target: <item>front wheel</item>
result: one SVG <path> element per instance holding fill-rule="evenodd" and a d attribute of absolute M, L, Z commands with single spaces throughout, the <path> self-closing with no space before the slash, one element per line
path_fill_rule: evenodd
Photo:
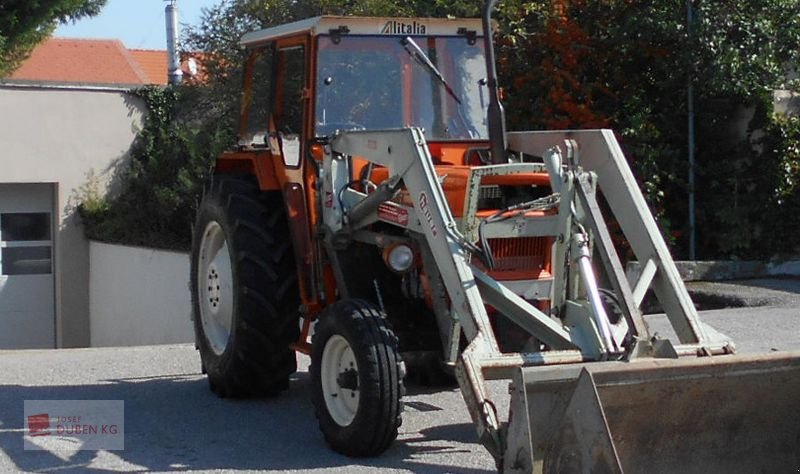
<path fill-rule="evenodd" d="M 312 398 L 321 431 L 329 445 L 338 452 L 353 457 L 377 456 L 387 449 L 397 436 L 397 431 L 401 423 L 404 367 L 398 351 L 397 339 L 381 311 L 368 302 L 354 299 L 341 301 L 331 306 L 322 314 L 313 337 L 311 358 Z"/>

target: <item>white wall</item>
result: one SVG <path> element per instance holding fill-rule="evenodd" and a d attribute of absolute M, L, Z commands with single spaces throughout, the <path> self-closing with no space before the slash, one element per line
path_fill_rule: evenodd
<path fill-rule="evenodd" d="M 121 90 L 116 90 L 0 85 L 0 183 L 53 183 L 56 189 L 55 250 L 56 337 L 58 347 L 88 346 L 89 342 L 89 245 L 72 207 L 76 190 L 86 182 L 87 174 L 92 170 L 102 179 L 106 179 L 127 164 L 129 150 L 141 125 L 144 107 L 140 100 Z"/>
<path fill-rule="evenodd" d="M 92 241 L 90 245 L 90 286 L 91 346 L 123 346 L 193 342 L 194 338 L 191 317 L 191 300 L 188 281 L 190 261 L 188 254 L 133 247 L 106 244 Z"/>

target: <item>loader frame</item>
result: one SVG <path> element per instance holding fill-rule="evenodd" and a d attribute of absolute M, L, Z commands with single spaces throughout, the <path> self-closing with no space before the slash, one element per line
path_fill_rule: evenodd
<path fill-rule="evenodd" d="M 732 342 L 700 321 L 661 236 L 619 148 L 613 133 L 607 130 L 556 132 L 524 132 L 508 134 L 511 151 L 541 157 L 549 166 L 553 188 L 561 191 L 558 218 L 544 219 L 519 215 L 517 229 L 527 224 L 530 233 L 556 237 L 551 307 L 555 309 L 549 316 L 470 263 L 470 253 L 464 243 L 468 242 L 452 215 L 421 132 L 416 129 L 342 133 L 331 141 L 325 169 L 331 169 L 331 187 L 344 186 L 343 205 L 351 216 L 334 206 L 326 223 L 330 242 L 343 233 L 357 238 L 360 230 L 381 219 L 379 209 L 403 185 L 413 200 L 413 207 L 389 204 L 408 216 L 406 229 L 423 237 L 427 250 L 438 273 L 450 299 L 449 313 L 436 312 L 441 326 L 449 325 L 445 347 L 456 348 L 461 327 L 469 345 L 458 355 L 457 376 L 480 439 L 501 465 L 506 445 L 499 420 L 485 383 L 487 379 L 509 378 L 514 371 L 522 367 L 577 363 L 595 360 L 629 360 L 641 358 L 730 354 L 735 350 Z M 583 279 L 566 278 L 571 266 L 588 257 L 589 234 L 584 230 L 590 228 L 612 287 L 621 295 L 623 319 L 613 328 L 601 304 L 590 296 L 597 283 L 591 268 L 579 271 Z M 645 270 L 632 285 L 626 279 L 595 197 L 595 187 L 599 187 Z M 547 347 L 545 351 L 508 354 L 500 351 L 484 305 L 489 304 Z M 350 156 L 360 156 L 389 169 L 389 178 L 369 195 L 347 187 L 344 174 L 336 172 Z M 681 342 L 675 345 L 666 340 L 652 338 L 639 308 L 646 291 L 653 287 Z M 543 164 L 508 164 L 476 169 L 476 174 L 491 172 L 520 173 L 543 170 Z M 570 152 L 563 165 L 561 146 Z"/>

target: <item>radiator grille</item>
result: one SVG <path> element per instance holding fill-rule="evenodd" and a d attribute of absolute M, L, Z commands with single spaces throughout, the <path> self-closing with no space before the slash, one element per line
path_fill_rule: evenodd
<path fill-rule="evenodd" d="M 502 198 L 502 193 L 499 185 L 482 185 L 479 189 L 479 199 L 498 199 Z"/>
<path fill-rule="evenodd" d="M 550 271 L 550 251 L 552 244 L 552 239 L 548 237 L 522 237 L 520 238 L 489 238 L 488 242 L 494 259 L 495 265 L 493 272 L 519 271 L 526 272 Z M 472 262 L 483 268 L 482 263 L 474 257 Z"/>

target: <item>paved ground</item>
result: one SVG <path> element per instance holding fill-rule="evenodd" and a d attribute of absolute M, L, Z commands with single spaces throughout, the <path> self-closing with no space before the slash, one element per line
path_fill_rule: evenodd
<path fill-rule="evenodd" d="M 44 472 L 127 471 L 250 471 L 255 470 L 341 472 L 393 471 L 414 472 L 493 472 L 492 458 L 475 442 L 473 430 L 459 393 L 455 389 L 432 392 L 413 388 L 406 398 L 406 411 L 398 442 L 381 458 L 359 461 L 336 455 L 325 447 L 311 410 L 305 358 L 287 394 L 276 399 L 241 401 L 218 400 L 208 391 L 204 377 L 200 376 L 198 358 L 191 344 L 132 348 L 43 351 L 0 351 L 0 472 L 23 470 Z M 125 401 L 125 451 L 79 451 L 55 452 L 23 450 L 23 401 L 39 399 L 120 399 Z M 759 280 L 700 290 L 764 300 L 769 306 L 703 311 L 704 321 L 735 338 L 740 352 L 762 352 L 800 349 L 800 280 Z M 647 316 L 655 329 L 664 331 L 664 316 Z M 492 387 L 502 399 L 505 384 L 499 382 Z"/>

